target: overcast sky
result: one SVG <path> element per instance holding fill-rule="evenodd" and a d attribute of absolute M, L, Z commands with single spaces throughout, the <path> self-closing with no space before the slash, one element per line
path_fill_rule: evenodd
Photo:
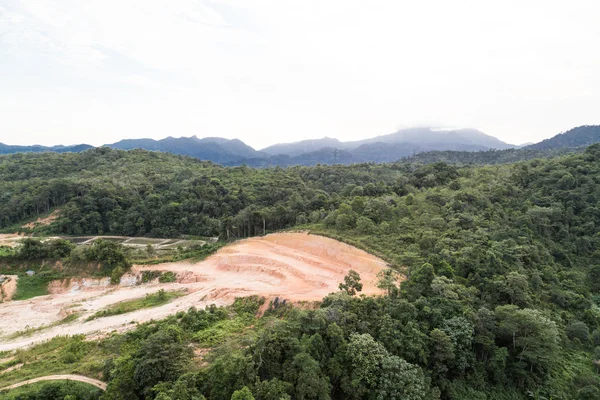
<path fill-rule="evenodd" d="M 0 142 L 11 144 L 106 144 L 125 138 L 180 136 L 217 136 L 241 139 L 257 149 L 278 142 L 330 136 L 349 141 L 389 133 L 401 127 L 424 125 L 477 128 L 510 143 L 537 141 L 578 125 L 600 123 L 600 22 L 600 3 L 596 0 L 420 0 L 57 0 L 0 0 Z"/>

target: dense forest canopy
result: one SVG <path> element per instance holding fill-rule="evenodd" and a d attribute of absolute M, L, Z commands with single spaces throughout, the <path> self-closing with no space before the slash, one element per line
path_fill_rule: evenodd
<path fill-rule="evenodd" d="M 600 207 L 600 145 L 590 146 L 582 153 L 549 159 L 538 159 L 507 165 L 457 167 L 443 163 L 297 167 L 258 170 L 244 167 L 227 168 L 189 158 L 143 151 L 124 152 L 102 148 L 78 154 L 22 154 L 0 157 L 0 225 L 9 229 L 58 208 L 61 217 L 42 231 L 69 234 L 112 234 L 170 236 L 183 234 L 243 237 L 283 228 L 304 227 L 356 244 L 386 258 L 395 269 L 409 277 L 399 288 L 395 273 L 381 276 L 380 284 L 388 295 L 376 298 L 361 297 L 346 289 L 326 297 L 316 310 L 295 310 L 271 304 L 270 319 L 240 346 L 221 347 L 207 367 L 194 367 L 188 344 L 205 337 L 205 330 L 254 312 L 252 301 L 229 314 L 223 309 L 192 310 L 109 341 L 102 345 L 113 350 L 104 372 L 110 386 L 104 399 L 255 399 L 572 399 L 600 399 L 600 382 L 594 362 L 600 355 L 600 313 Z"/>

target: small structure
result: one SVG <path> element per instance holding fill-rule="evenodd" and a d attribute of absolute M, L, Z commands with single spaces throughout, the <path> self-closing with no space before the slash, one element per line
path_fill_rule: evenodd
<path fill-rule="evenodd" d="M 0 284 L 2 284 L 7 278 L 5 275 L 0 275 Z"/>
<path fill-rule="evenodd" d="M 26 273 L 28 276 L 32 276 L 35 275 L 35 271 L 31 270 L 27 270 L 29 271 L 26 271 Z"/>

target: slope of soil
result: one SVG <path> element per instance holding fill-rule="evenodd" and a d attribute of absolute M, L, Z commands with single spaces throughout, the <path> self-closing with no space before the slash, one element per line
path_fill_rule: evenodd
<path fill-rule="evenodd" d="M 7 337 L 17 332 L 55 323 L 69 313 L 76 312 L 82 317 L 71 323 L 52 327 L 12 340 L 0 340 L 0 351 L 16 349 L 63 334 L 103 334 L 114 330 L 121 331 L 131 328 L 133 322 L 142 322 L 160 318 L 193 307 L 202 308 L 210 304 L 223 305 L 231 304 L 236 297 L 258 295 L 270 298 L 278 297 L 292 301 L 318 301 L 328 294 L 338 290 L 338 285 L 350 269 L 356 270 L 362 278 L 363 293 L 369 295 L 381 293 L 376 286 L 376 274 L 387 266 L 384 261 L 359 249 L 332 239 L 304 233 L 279 233 L 262 237 L 243 240 L 224 248 L 202 262 L 180 262 L 146 266 L 134 266 L 131 276 L 125 277 L 121 286 L 94 286 L 94 290 L 75 289 L 71 286 L 53 288 L 53 294 L 22 301 L 15 301 L 0 305 L 0 321 L 11 321 L 11 324 L 1 324 L 0 336 Z M 108 306 L 121 301 L 142 297 L 160 290 L 187 290 L 188 294 L 162 306 L 83 322 L 87 317 Z M 131 281 L 135 282 L 143 270 L 173 271 L 177 274 L 177 283 L 154 283 L 131 286 Z"/>
<path fill-rule="evenodd" d="M 44 218 L 39 218 L 35 221 L 26 224 L 22 226 L 22 228 L 31 229 L 35 228 L 37 226 L 45 226 L 49 225 L 57 219 L 60 215 L 60 210 L 56 210 L 51 213 L 51 214 Z"/>

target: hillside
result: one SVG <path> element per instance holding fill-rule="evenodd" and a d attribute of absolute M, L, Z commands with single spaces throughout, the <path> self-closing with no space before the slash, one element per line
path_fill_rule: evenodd
<path fill-rule="evenodd" d="M 572 148 L 586 146 L 600 142 L 600 125 L 590 125 L 584 126 L 577 127 L 548 139 L 546 139 L 538 143 L 527 146 L 530 149 L 545 149 L 568 148 Z"/>
<path fill-rule="evenodd" d="M 71 152 L 79 152 L 87 150 L 94 147 L 89 145 L 84 144 L 69 146 L 64 146 L 58 145 L 49 147 L 37 145 L 29 146 L 7 145 L 0 142 L 0 154 L 13 154 L 17 153 L 40 152 L 54 152 L 58 153 Z"/>
<path fill-rule="evenodd" d="M 187 138 L 185 137 L 177 138 L 169 137 L 161 140 L 147 139 L 130 139 L 106 145 L 106 147 L 125 150 L 140 149 L 165 152 L 193 157 L 198 159 L 207 160 L 222 164 L 234 164 L 239 165 L 243 159 L 251 158 L 260 156 L 261 154 L 237 139 L 232 140 L 220 138 L 205 138 L 199 139 L 195 136 Z"/>
<path fill-rule="evenodd" d="M 273 156 L 278 155 L 297 156 L 306 153 L 318 151 L 325 148 L 330 148 L 343 149 L 344 147 L 343 143 L 337 139 L 325 137 L 321 139 L 307 140 L 291 143 L 284 143 L 272 145 L 261 150 L 263 152 Z"/>
<path fill-rule="evenodd" d="M 431 151 L 418 153 L 402 159 L 397 162 L 402 163 L 418 163 L 429 164 L 441 162 L 453 164 L 492 165 L 514 163 L 539 158 L 549 159 L 556 157 L 563 156 L 567 154 L 583 152 L 586 147 L 579 147 L 577 148 L 537 149 L 524 148 L 500 150 L 474 151 Z"/>
<path fill-rule="evenodd" d="M 413 128 L 403 129 L 391 134 L 384 135 L 364 140 L 345 143 L 347 147 L 354 148 L 364 144 L 378 143 L 409 143 L 433 150 L 465 150 L 468 148 L 479 150 L 494 149 L 505 149 L 515 147 L 515 146 L 503 142 L 496 138 L 474 129 L 459 129 L 455 130 L 447 129 L 436 129 L 426 127 L 422 128 Z"/>
<path fill-rule="evenodd" d="M 453 166 L 444 163 L 297 167 L 281 169 L 226 168 L 192 158 L 138 150 L 127 152 L 103 148 L 81 153 L 20 154 L 0 157 L 0 226 L 8 228 L 36 218 L 49 207 L 60 209 L 60 216 L 52 225 L 36 228 L 40 232 L 154 235 L 214 235 L 238 239 L 284 228 L 302 229 L 342 240 L 387 260 L 393 268 L 378 276 L 384 297 L 356 296 L 360 283 L 355 275 L 335 275 L 343 285 L 317 305 L 294 306 L 284 302 L 285 294 L 267 301 L 259 317 L 262 302 L 255 297 L 236 301 L 231 307 L 184 310 L 124 333 L 93 341 L 63 337 L 13 355 L 27 361 L 23 366 L 0 375 L 0 387 L 44 374 L 80 373 L 107 381 L 106 399 L 141 399 L 158 392 L 162 399 L 176 399 L 184 388 L 191 397 L 229 400 L 241 389 L 256 399 L 302 398 L 309 389 L 317 391 L 316 398 L 345 399 L 396 398 L 429 399 L 524 399 L 530 398 L 589 399 L 600 393 L 600 380 L 594 362 L 600 342 L 600 269 L 598 265 L 600 213 L 596 208 L 600 200 L 600 145 L 593 145 L 578 154 L 497 166 Z M 226 262 L 216 264 L 209 274 L 227 270 L 233 261 L 240 262 L 239 274 L 268 270 L 261 254 L 243 255 L 233 252 Z M 49 265 L 34 257 L 44 245 L 29 244 L 26 251 L 3 249 L 7 268 L 26 257 L 34 265 Z M 278 260 L 301 259 L 309 270 L 293 271 L 281 264 L 282 271 L 304 280 L 315 259 L 276 248 Z M 67 267 L 83 256 L 66 252 L 60 262 Z M 0 364 L 0 371 L 12 367 L 18 360 Z M 408 276 L 400 287 L 398 272 Z M 277 274 L 264 281 L 284 279 Z"/>

